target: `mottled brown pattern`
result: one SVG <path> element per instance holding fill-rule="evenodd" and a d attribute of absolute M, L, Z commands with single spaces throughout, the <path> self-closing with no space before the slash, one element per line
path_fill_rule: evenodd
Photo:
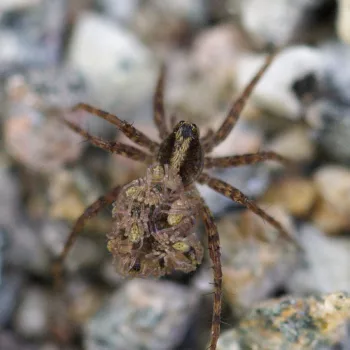
<path fill-rule="evenodd" d="M 154 141 L 127 122 L 120 119 L 114 115 L 84 103 L 80 103 L 73 107 L 72 111 L 82 110 L 95 115 L 113 124 L 126 136 L 137 144 L 155 152 L 158 148 L 158 143 Z"/>
<path fill-rule="evenodd" d="M 168 126 L 167 128 L 164 106 L 164 84 L 166 72 L 165 65 L 162 65 L 156 87 L 155 92 L 153 99 L 154 119 L 155 124 L 158 128 L 160 139 L 164 139 L 169 133 Z"/>
<path fill-rule="evenodd" d="M 272 62 L 277 53 L 273 53 L 268 56 L 264 64 L 252 79 L 240 95 L 234 102 L 228 113 L 227 117 L 217 131 L 212 135 L 209 132 L 201 141 L 203 145 L 205 152 L 210 152 L 218 145 L 225 140 L 228 135 L 232 130 L 236 123 L 244 107 L 247 100 L 250 96 L 254 88 L 258 82 Z"/>
<path fill-rule="evenodd" d="M 266 152 L 262 152 L 250 154 L 237 155 L 233 156 L 219 157 L 205 157 L 204 162 L 204 168 L 208 169 L 211 168 L 220 168 L 235 167 L 239 166 L 255 164 L 262 161 L 270 160 L 274 160 L 282 163 L 285 165 L 289 165 L 291 162 L 284 157 L 274 152 L 268 151 Z"/>
<path fill-rule="evenodd" d="M 280 232 L 288 239 L 292 239 L 292 238 L 279 222 L 274 219 L 252 201 L 239 190 L 231 185 L 219 179 L 211 177 L 207 173 L 203 173 L 199 176 L 198 181 L 199 183 L 208 185 L 212 189 L 221 194 L 244 206 L 268 222 Z"/>
<path fill-rule="evenodd" d="M 201 244 L 194 231 L 196 217 L 202 217 L 208 237 L 208 251 L 213 264 L 214 280 L 214 301 L 211 334 L 210 349 L 215 350 L 220 333 L 222 294 L 222 274 L 220 258 L 220 244 L 219 235 L 210 210 L 194 186 L 196 181 L 207 186 L 249 209 L 271 224 L 286 237 L 291 238 L 281 225 L 236 188 L 218 179 L 212 177 L 202 172 L 203 166 L 207 168 L 237 166 L 245 164 L 252 164 L 269 159 L 287 163 L 286 159 L 273 152 L 264 152 L 226 157 L 203 157 L 225 139 L 234 126 L 252 90 L 272 61 L 275 55 L 270 55 L 263 66 L 234 103 L 226 119 L 216 133 L 210 129 L 203 138 L 199 139 L 199 131 L 196 125 L 183 121 L 175 125 L 176 117 L 171 117 L 172 132 L 168 133 L 163 98 L 165 72 L 163 68 L 157 83 L 153 101 L 154 109 L 154 120 L 162 140 L 160 146 L 131 125 L 112 115 L 85 104 L 78 104 L 73 110 L 81 109 L 94 114 L 114 124 L 127 136 L 138 145 L 151 150 L 152 156 L 134 147 L 115 142 L 107 142 L 91 135 L 72 122 L 63 120 L 66 125 L 96 146 L 116 154 L 149 164 L 146 175 L 122 187 L 118 187 L 92 204 L 78 219 L 55 265 L 55 274 L 56 286 L 60 285 L 63 261 L 74 243 L 78 234 L 87 220 L 94 216 L 106 205 L 114 202 L 113 212 L 114 224 L 112 232 L 107 235 L 109 250 L 115 258 L 116 266 L 123 275 L 132 276 L 160 276 L 178 270 L 186 273 L 195 270 L 202 259 L 203 253 Z"/>
<path fill-rule="evenodd" d="M 63 119 L 63 122 L 70 128 L 82 136 L 92 144 L 97 147 L 101 148 L 112 153 L 126 157 L 140 162 L 151 163 L 153 159 L 153 157 L 139 149 L 132 146 L 128 145 L 115 141 L 105 141 L 97 137 L 93 136 L 86 131 L 82 129 L 76 124 L 70 121 Z"/>

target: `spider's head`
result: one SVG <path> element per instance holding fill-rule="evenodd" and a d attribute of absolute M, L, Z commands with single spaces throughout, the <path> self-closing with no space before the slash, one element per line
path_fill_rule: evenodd
<path fill-rule="evenodd" d="M 188 185 L 196 180 L 202 170 L 203 164 L 203 152 L 199 138 L 199 129 L 195 124 L 188 122 L 180 121 L 175 127 L 171 134 L 163 141 L 160 147 L 157 160 L 162 165 L 167 164 L 178 172 L 182 179 L 184 186 Z"/>

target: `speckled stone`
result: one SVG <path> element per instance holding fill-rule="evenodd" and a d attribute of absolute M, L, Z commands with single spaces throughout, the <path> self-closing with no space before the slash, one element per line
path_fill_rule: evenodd
<path fill-rule="evenodd" d="M 85 349 L 90 350 L 120 350 L 124 349 L 135 350 L 171 350 L 182 341 L 198 303 L 199 299 L 193 291 L 170 282 L 134 279 L 124 285 L 122 289 L 116 292 L 101 310 L 85 325 Z"/>
<path fill-rule="evenodd" d="M 279 233 L 272 227 L 268 223 L 264 222 L 252 212 L 246 210 L 237 221 L 237 216 L 226 216 L 218 222 L 218 227 L 220 234 L 222 256 L 223 276 L 225 294 L 234 312 L 238 313 L 244 309 L 248 308 L 255 302 L 262 300 L 275 290 L 283 285 L 292 271 L 296 269 L 300 256 L 298 250 L 295 245 L 279 236 Z M 293 235 L 294 229 L 289 216 L 282 208 L 276 207 L 268 207 L 268 212 L 277 220 Z"/>
<path fill-rule="evenodd" d="M 241 350 L 249 348 L 256 349 L 263 349 L 278 350 L 282 349 L 295 350 L 320 350 L 318 349 L 330 350 L 347 337 L 347 323 L 350 310 L 350 295 L 347 293 L 335 292 L 337 293 L 327 294 L 320 297 L 311 297 L 303 299 L 290 297 L 264 302 L 257 306 L 240 322 L 239 326 L 235 329 L 224 332 L 219 339 L 218 350 Z"/>

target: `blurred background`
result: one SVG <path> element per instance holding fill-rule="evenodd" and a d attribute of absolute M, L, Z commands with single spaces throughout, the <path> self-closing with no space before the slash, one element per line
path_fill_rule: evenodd
<path fill-rule="evenodd" d="M 293 160 L 296 166 L 284 168 L 273 162 L 211 172 L 258 201 L 260 205 L 285 226 L 303 249 L 277 238 L 279 233 L 254 215 L 205 187 L 199 187 L 215 217 L 221 237 L 224 290 L 223 334 L 218 349 L 350 349 L 350 234 L 350 1 L 344 0 L 69 0 L 1 0 L 0 5 L 0 290 L 0 350 L 48 350 L 65 349 L 112 350 L 205 349 L 209 338 L 212 306 L 212 272 L 207 254 L 201 267 L 189 275 L 174 274 L 160 280 L 124 279 L 115 272 L 107 249 L 105 236 L 111 229 L 111 208 L 107 208 L 87 225 L 66 261 L 66 292 L 64 296 L 68 310 L 63 329 L 54 329 L 51 320 L 63 310 L 56 304 L 50 268 L 76 219 L 90 203 L 117 184 L 125 184 L 145 174 L 144 166 L 93 147 L 62 125 L 57 117 L 78 102 L 85 102 L 118 115 L 155 139 L 159 136 L 152 123 L 152 97 L 161 62 L 167 64 L 166 95 L 167 115 L 195 122 L 203 132 L 220 124 L 233 100 L 263 63 L 269 49 L 279 47 L 280 53 L 254 91 L 234 131 L 213 153 L 220 156 L 273 150 Z M 125 140 L 113 126 L 87 113 L 77 113 L 75 121 L 91 133 L 108 140 Z M 198 234 L 206 246 L 204 230 L 199 224 Z"/>

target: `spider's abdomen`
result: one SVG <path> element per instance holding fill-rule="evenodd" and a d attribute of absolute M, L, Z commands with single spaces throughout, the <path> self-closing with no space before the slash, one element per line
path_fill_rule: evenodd
<path fill-rule="evenodd" d="M 124 275 L 151 276 L 159 276 L 171 273 L 174 269 L 186 272 L 194 271 L 203 258 L 203 247 L 194 232 L 197 202 L 191 190 L 185 191 L 180 176 L 167 166 L 156 164 L 148 168 L 146 176 L 136 180 L 123 187 L 113 207 L 114 228 L 108 236 L 108 249 L 112 253 L 119 272 Z"/>

